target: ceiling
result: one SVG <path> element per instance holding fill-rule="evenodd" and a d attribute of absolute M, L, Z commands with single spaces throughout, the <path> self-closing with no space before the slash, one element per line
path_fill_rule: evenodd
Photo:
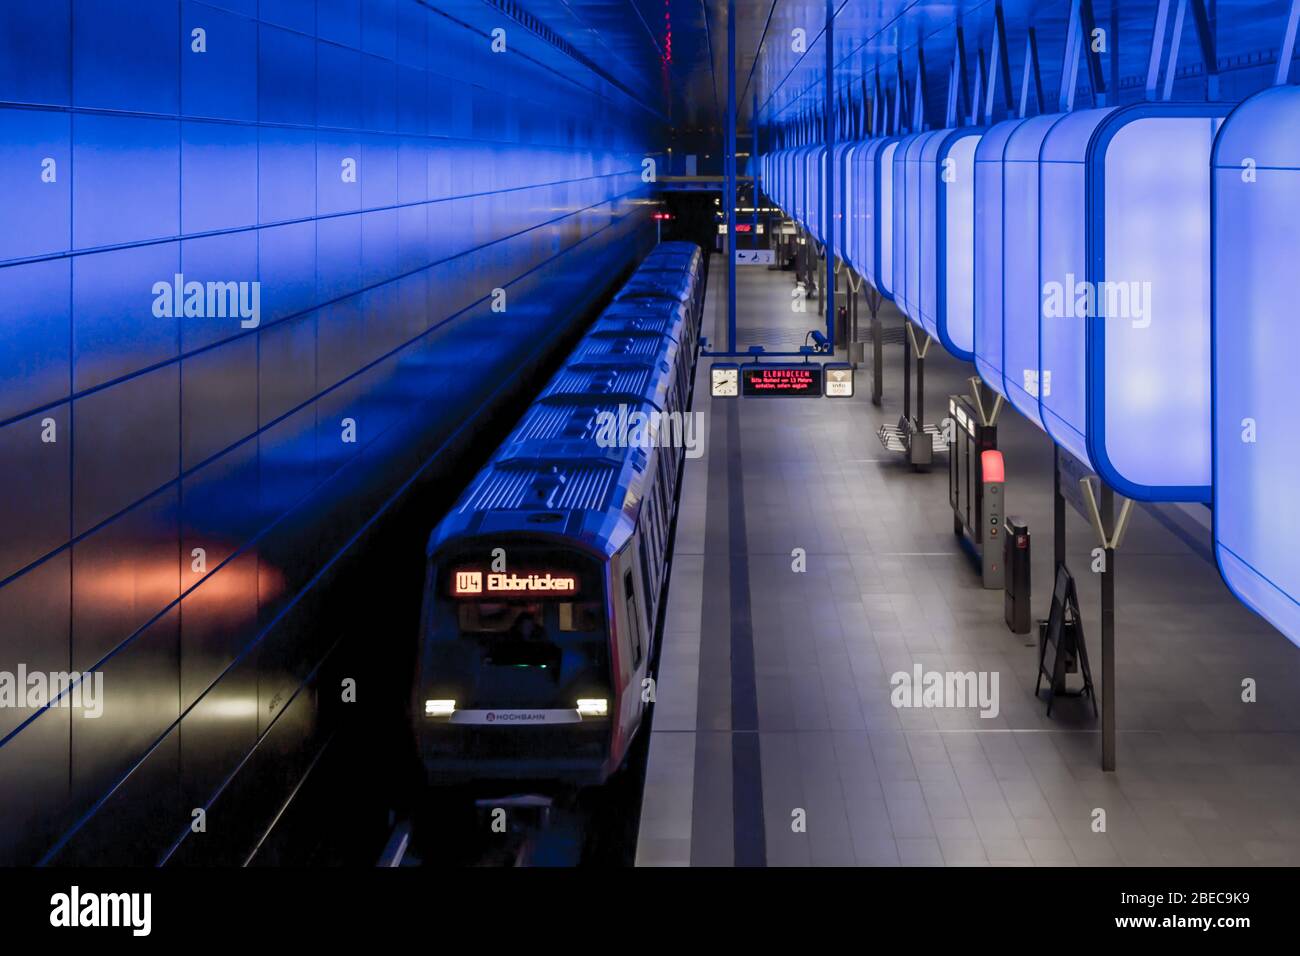
<path fill-rule="evenodd" d="M 525 8 L 579 50 L 605 74 L 677 129 L 721 129 L 727 101 L 727 0 L 519 0 Z M 930 121 L 943 119 L 959 31 L 963 37 L 968 88 L 973 82 L 977 61 L 990 55 L 994 39 L 995 0 L 829 0 L 834 7 L 834 86 L 845 103 L 856 102 L 879 81 L 889 97 L 901 70 L 908 86 L 914 87 L 920 57 L 925 63 L 924 97 Z M 787 121 L 825 106 L 827 0 L 736 0 L 736 80 L 740 128 L 748 128 L 755 103 L 763 123 Z M 1012 96 L 1018 95 L 1029 27 L 1035 32 L 1045 99 L 1054 104 L 1058 94 L 1071 0 L 1003 0 Z M 1268 55 L 1278 47 L 1289 0 L 1208 0 L 1218 62 L 1226 68 Z M 1138 91 L 1144 82 L 1159 0 L 1092 0 L 1097 26 L 1107 31 L 1108 53 L 1101 58 L 1104 81 L 1111 80 L 1109 49 L 1117 49 L 1121 86 Z M 1202 62 L 1191 2 L 1184 23 L 1178 61 L 1180 71 L 1198 71 Z M 1079 89 L 1091 89 L 1086 67 L 1079 68 Z M 795 44 L 795 30 L 803 30 L 803 48 Z"/>

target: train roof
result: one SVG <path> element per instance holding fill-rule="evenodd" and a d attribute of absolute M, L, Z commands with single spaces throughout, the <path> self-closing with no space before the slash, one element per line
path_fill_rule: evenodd
<path fill-rule="evenodd" d="M 651 269 L 630 279 L 609 311 L 598 320 L 450 512 L 432 532 L 427 546 L 430 557 L 457 539 L 513 535 L 564 538 L 607 558 L 621 549 L 632 534 L 640 505 L 653 477 L 650 458 L 659 450 L 628 445 L 629 417 L 637 411 L 648 416 L 665 408 L 687 306 L 698 279 L 699 248 L 683 242 L 661 245 L 660 254 L 676 254 L 685 246 L 689 262 L 678 271 Z M 608 443 L 600 431 L 611 422 L 601 413 L 612 413 L 618 422 Z"/>
<path fill-rule="evenodd" d="M 668 241 L 658 243 L 652 251 L 648 254 L 647 258 L 665 255 L 701 255 L 701 249 L 699 245 L 693 242 L 685 241 Z"/>
<path fill-rule="evenodd" d="M 523 443 L 543 441 L 591 442 L 599 444 L 600 434 L 610 415 L 616 421 L 621 414 L 626 415 L 630 412 L 629 403 L 610 398 L 596 396 L 568 402 L 542 401 L 530 407 L 524 418 L 507 440 L 505 447 L 516 449 Z M 650 402 L 635 402 L 636 410 L 647 413 L 656 409 Z"/>
<path fill-rule="evenodd" d="M 541 402 L 579 401 L 598 396 L 608 397 L 617 401 L 647 401 L 662 409 L 667 406 L 667 396 L 671 386 L 670 365 L 660 357 L 631 356 L 604 359 L 598 358 L 571 361 L 554 376 L 539 398 Z"/>
<path fill-rule="evenodd" d="M 686 304 L 692 300 L 695 282 L 692 276 L 684 271 L 673 270 L 661 272 L 652 270 L 635 274 L 615 297 L 615 301 L 637 298 L 671 298 Z"/>
<path fill-rule="evenodd" d="M 677 350 L 677 343 L 671 338 L 661 333 L 649 331 L 606 331 L 596 330 L 589 334 L 572 354 L 571 361 L 622 357 L 671 358 Z"/>
<path fill-rule="evenodd" d="M 635 271 L 639 272 L 650 271 L 664 271 L 670 269 L 690 270 L 695 266 L 698 256 L 667 254 L 668 255 L 653 256 L 643 261 Z"/>
<path fill-rule="evenodd" d="M 648 255 L 640 267 L 662 268 L 664 264 L 669 263 L 680 266 L 685 269 L 698 269 L 702 262 L 703 258 L 700 248 L 692 243 L 663 243 Z"/>
<path fill-rule="evenodd" d="M 680 314 L 669 313 L 659 314 L 652 313 L 642 314 L 633 314 L 605 313 L 592 326 L 592 332 L 602 334 L 625 334 L 631 332 L 652 332 L 670 336 L 676 341 L 681 342 L 684 329 L 684 321 Z"/>
<path fill-rule="evenodd" d="M 650 449 L 616 446 L 602 449 L 595 440 L 559 438 L 522 441 L 504 446 L 497 458 L 490 462 L 431 536 L 427 550 L 431 556 L 455 539 L 514 535 L 566 537 L 607 558 L 622 548 L 630 536 L 650 477 Z"/>
<path fill-rule="evenodd" d="M 655 298 L 635 299 L 631 298 L 611 302 L 601 314 L 601 318 L 617 315 L 669 315 L 676 316 L 684 320 L 686 316 L 686 306 L 678 300 L 671 298 Z"/>

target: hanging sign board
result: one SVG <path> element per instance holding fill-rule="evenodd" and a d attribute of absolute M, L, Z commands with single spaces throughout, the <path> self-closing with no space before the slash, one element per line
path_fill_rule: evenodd
<path fill-rule="evenodd" d="M 789 366 L 763 365 L 747 365 L 742 368 L 742 396 L 753 396 L 820 397 L 823 393 L 823 369 L 821 365 L 812 363 Z"/>
<path fill-rule="evenodd" d="M 831 398 L 852 398 L 854 393 L 854 370 L 852 365 L 847 363 L 826 363 L 824 367 L 825 382 L 824 382 L 825 396 Z"/>

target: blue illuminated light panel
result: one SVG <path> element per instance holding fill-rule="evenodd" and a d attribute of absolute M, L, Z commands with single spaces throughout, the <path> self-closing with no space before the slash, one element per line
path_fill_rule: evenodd
<path fill-rule="evenodd" d="M 1300 87 L 1273 87 L 1242 103 L 1224 123 L 1215 148 L 1213 164 L 1214 262 L 1213 283 L 1213 445 L 1214 527 L 1217 559 L 1224 579 L 1236 596 L 1300 645 L 1300 467 L 1300 429 L 1297 425 L 1295 361 L 1300 352 L 1300 324 L 1297 320 L 1296 251 L 1300 246 Z"/>

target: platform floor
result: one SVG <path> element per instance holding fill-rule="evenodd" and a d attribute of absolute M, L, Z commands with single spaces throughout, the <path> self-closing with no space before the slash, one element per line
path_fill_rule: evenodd
<path fill-rule="evenodd" d="M 875 429 L 901 415 L 901 345 L 887 345 L 884 408 L 870 405 L 870 368 L 859 369 L 855 400 L 710 399 L 706 356 L 699 365 L 694 404 L 707 423 L 704 457 L 687 461 L 637 849 L 638 865 L 1031 865 L 1300 864 L 1300 650 L 1235 601 L 1219 579 L 1210 554 L 1209 510 L 1199 506 L 1138 507 L 1117 562 L 1118 770 L 1101 771 L 1099 724 L 1084 701 L 1059 701 L 1050 720 L 1034 695 L 1037 649 L 1004 627 L 1002 593 L 980 589 L 973 564 L 953 535 L 944 457 L 929 474 L 914 473 L 880 445 Z M 1046 435 L 1010 410 L 1000 420 L 1010 513 L 1027 517 L 1033 538 L 1034 615 L 1045 617 L 1050 596 L 1052 448 Z M 889 677 L 918 663 L 927 671 L 982 671 L 999 674 L 1000 713 L 990 720 L 971 709 L 894 709 Z M 743 266 L 738 284 L 739 325 L 795 339 L 825 320 L 791 312 L 792 275 Z M 1100 681 L 1099 586 L 1088 570 L 1093 534 L 1081 516 L 1068 512 L 1068 540 L 1096 677 Z M 948 394 L 964 390 L 973 369 L 945 355 L 936 343 L 926 364 L 928 420 L 943 418 Z M 725 261 L 714 257 L 705 325 L 714 342 L 725 342 Z M 1241 701 L 1245 678 L 1256 680 L 1258 701 Z M 807 550 L 806 573 L 791 570 L 796 547 Z M 1105 832 L 1094 832 L 1097 809 L 1105 811 Z M 902 319 L 886 305 L 887 329 Z"/>

